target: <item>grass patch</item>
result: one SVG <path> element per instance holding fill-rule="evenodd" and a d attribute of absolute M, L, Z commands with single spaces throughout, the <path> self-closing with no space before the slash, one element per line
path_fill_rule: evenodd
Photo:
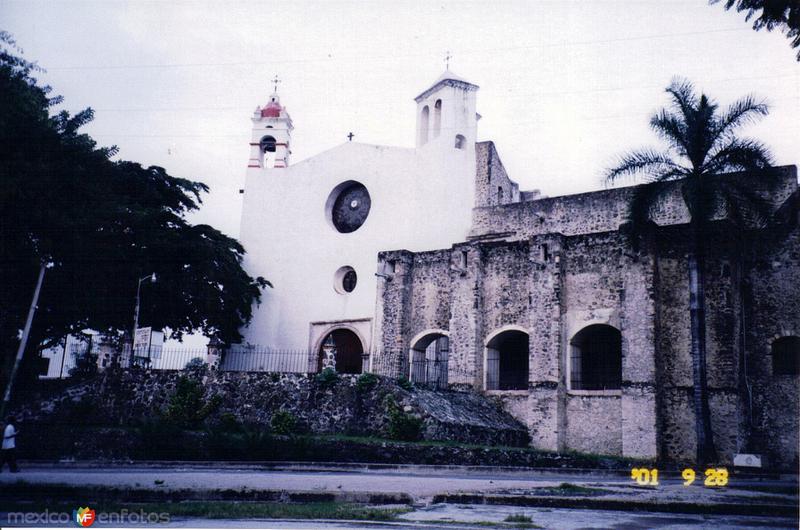
<path fill-rule="evenodd" d="M 165 513 L 172 517 L 193 517 L 211 519 L 243 519 L 254 518 L 277 519 L 334 519 L 384 521 L 394 520 L 399 515 L 412 509 L 408 507 L 391 507 L 385 508 L 355 504 L 327 502 L 291 503 L 263 502 L 197 501 L 184 501 L 172 503 L 99 503 L 90 505 L 98 513 L 118 513 L 125 508 L 128 512 Z M 70 513 L 76 506 L 72 504 L 32 503 L 15 502 L 3 508 L 7 511 L 43 512 L 47 510 L 54 512 L 60 511 Z"/>
<path fill-rule="evenodd" d="M 454 528 L 462 528 L 466 526 L 470 527 L 503 528 L 526 529 L 537 529 L 544 528 L 531 522 L 519 521 L 520 522 L 509 521 L 508 518 L 502 522 L 486 521 L 469 521 L 468 523 L 457 521 L 436 519 L 424 520 L 414 520 L 415 523 L 424 524 L 441 527 L 446 526 L 451 526 Z M 508 517 L 516 517 L 514 514 Z M 521 517 L 527 517 L 523 515 Z"/>
<path fill-rule="evenodd" d="M 594 487 L 582 486 L 566 482 L 562 482 L 558 487 L 550 487 L 536 488 L 531 492 L 537 495 L 550 495 L 557 496 L 561 495 L 572 496 L 593 496 L 609 494 L 615 492 L 607 489 Z"/>

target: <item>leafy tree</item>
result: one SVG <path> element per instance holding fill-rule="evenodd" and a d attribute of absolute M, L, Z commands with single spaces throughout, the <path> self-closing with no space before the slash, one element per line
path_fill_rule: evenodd
<path fill-rule="evenodd" d="M 762 226 L 770 207 L 754 188 L 758 178 L 770 177 L 771 157 L 767 149 L 755 140 L 736 137 L 736 132 L 741 126 L 767 114 L 768 106 L 747 95 L 720 113 L 717 104 L 704 94 L 697 96 L 691 82 L 674 79 L 666 91 L 671 96 L 671 108 L 661 110 L 650 119 L 650 126 L 668 145 L 666 152 L 647 148 L 622 155 L 619 165 L 607 171 L 606 180 L 612 183 L 625 176 L 644 176 L 647 183 L 634 189 L 629 209 L 629 217 L 633 236 L 642 236 L 652 225 L 652 213 L 660 198 L 671 189 L 663 183 L 677 180 L 689 213 L 689 266 L 691 353 L 693 369 L 693 397 L 696 422 L 698 462 L 714 461 L 716 454 L 711 427 L 706 372 L 704 273 L 708 230 L 715 215 L 723 209 L 730 219 L 743 227 Z M 717 174 L 736 170 L 748 172 L 740 178 L 714 178 Z"/>
<path fill-rule="evenodd" d="M 29 344 L 47 345 L 70 333 L 90 328 L 115 336 L 132 327 L 132 315 L 138 279 L 155 271 L 159 282 L 143 286 L 140 321 L 155 328 L 169 328 L 176 339 L 196 329 L 231 343 L 240 340 L 239 328 L 251 320 L 253 304 L 260 301 L 261 289 L 270 284 L 262 278 L 251 278 L 242 268 L 244 249 L 238 242 L 207 225 L 191 225 L 185 214 L 198 209 L 207 185 L 169 175 L 164 168 L 111 159 L 117 154 L 117 147 L 98 147 L 93 139 L 79 130 L 94 117 L 91 108 L 74 114 L 52 111 L 62 100 L 47 86 L 40 86 L 33 76 L 42 69 L 20 57 L 22 53 L 8 33 L 0 32 L 0 163 L 0 351 L 7 367 L 27 311 L 41 262 L 49 262 Z"/>
<path fill-rule="evenodd" d="M 724 9 L 729 10 L 735 6 L 737 12 L 747 11 L 745 18 L 746 22 L 755 17 L 753 29 L 757 31 L 764 28 L 768 31 L 778 28 L 786 32 L 787 37 L 791 39 L 791 48 L 800 48 L 800 4 L 795 0 L 724 0 Z M 709 0 L 710 5 L 717 4 L 722 0 Z M 800 61 L 800 49 L 797 55 L 797 60 Z M 759 12 L 759 16 L 754 16 Z"/>

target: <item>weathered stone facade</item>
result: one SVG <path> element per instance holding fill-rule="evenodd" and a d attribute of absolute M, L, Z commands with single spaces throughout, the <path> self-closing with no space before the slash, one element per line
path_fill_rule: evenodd
<path fill-rule="evenodd" d="M 377 258 L 393 267 L 393 274 L 379 282 L 376 314 L 381 367 L 393 375 L 408 375 L 411 353 L 427 334 L 437 333 L 449 335 L 449 385 L 475 388 L 497 396 L 511 413 L 527 425 L 535 448 L 687 461 L 695 456 L 695 418 L 692 398 L 686 222 L 689 218 L 676 181 L 653 215 L 659 227 L 652 237 L 634 249 L 624 225 L 633 188 L 621 188 L 571 196 L 526 200 L 534 195 L 512 187 L 491 142 L 476 147 L 478 207 L 473 210 L 473 227 L 469 239 L 442 250 L 414 253 L 403 250 L 381 252 Z M 705 269 L 707 370 L 714 440 L 722 460 L 729 463 L 736 453 L 766 454 L 768 465 L 788 466 L 798 460 L 798 376 L 772 374 L 771 344 L 777 337 L 800 336 L 800 239 L 797 174 L 794 166 L 782 168 L 779 183 L 763 190 L 779 213 L 748 245 L 726 223 L 724 210 L 718 209 Z M 622 379 L 615 382 L 597 366 L 592 374 L 584 350 L 616 349 Z M 528 378 L 523 388 L 502 388 L 511 366 L 523 367 L 527 364 Z M 508 340 L 515 331 L 527 335 L 527 359 L 513 359 Z M 497 187 L 510 190 L 515 202 L 498 201 Z M 619 335 L 619 345 L 602 342 L 600 332 Z"/>

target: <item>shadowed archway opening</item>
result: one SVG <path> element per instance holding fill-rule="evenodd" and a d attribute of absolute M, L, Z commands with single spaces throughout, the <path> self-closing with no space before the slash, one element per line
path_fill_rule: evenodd
<path fill-rule="evenodd" d="M 529 377 L 529 337 L 526 332 L 515 330 L 508 330 L 497 335 L 488 342 L 486 348 L 486 390 L 527 390 Z"/>
<path fill-rule="evenodd" d="M 362 374 L 364 348 L 357 334 L 348 329 L 336 329 L 329 333 L 322 342 L 318 354 L 318 372 L 330 367 L 343 374 Z"/>
<path fill-rule="evenodd" d="M 800 337 L 794 336 L 786 336 L 775 340 L 772 344 L 771 349 L 772 357 L 773 375 L 796 375 L 800 374 Z"/>
<path fill-rule="evenodd" d="M 412 345 L 410 353 L 410 381 L 416 384 L 427 384 L 439 388 L 446 388 L 448 377 L 449 337 L 443 333 L 433 332 L 423 336 Z"/>
<path fill-rule="evenodd" d="M 602 324 L 592 324 L 577 332 L 570 342 L 571 348 L 571 354 L 570 387 L 575 390 L 617 390 L 621 388 L 622 369 L 621 356 L 621 332 L 613 326 Z"/>

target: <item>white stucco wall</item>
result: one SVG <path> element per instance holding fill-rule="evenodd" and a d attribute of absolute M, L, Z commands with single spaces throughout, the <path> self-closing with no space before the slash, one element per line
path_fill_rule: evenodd
<path fill-rule="evenodd" d="M 311 322 L 374 318 L 377 254 L 381 250 L 402 248 L 417 251 L 446 247 L 466 237 L 470 228 L 474 190 L 475 156 L 473 143 L 463 150 L 437 142 L 419 149 L 395 148 L 349 142 L 285 169 L 249 168 L 246 180 L 240 238 L 247 251 L 245 267 L 250 274 L 263 276 L 273 283 L 274 288 L 265 290 L 262 304 L 255 309 L 252 323 L 244 332 L 246 342 L 284 349 L 309 349 L 309 327 Z M 353 233 L 339 233 L 326 218 L 325 204 L 334 187 L 347 179 L 363 183 L 371 195 L 371 209 L 365 223 Z M 359 281 L 353 293 L 341 294 L 334 290 L 334 272 L 345 264 L 354 267 Z"/>
<path fill-rule="evenodd" d="M 471 227 L 475 190 L 476 86 L 463 82 L 455 84 L 441 81 L 451 75 L 447 71 L 417 100 L 417 121 L 424 105 L 431 105 L 431 120 L 435 101 L 442 99 L 441 127 L 438 137 L 433 136 L 433 124 L 429 141 L 414 148 L 389 147 L 349 142 L 285 168 L 247 167 L 240 237 L 246 250 L 245 267 L 252 276 L 263 276 L 275 286 L 264 291 L 261 305 L 255 308 L 251 325 L 243 331 L 244 342 L 279 349 L 313 350 L 323 334 L 337 326 L 336 322 L 353 321 L 368 350 L 372 347 L 375 311 L 377 255 L 381 250 L 403 249 L 421 251 L 447 247 L 466 238 Z M 339 233 L 326 216 L 326 203 L 334 187 L 346 181 L 356 181 L 364 185 L 370 194 L 371 208 L 365 223 L 353 233 Z M 354 292 L 342 294 L 334 290 L 334 273 L 342 266 L 352 266 L 359 277 Z M 454 145 L 456 133 L 465 136 L 464 149 L 457 149 Z M 253 129 L 263 128 L 263 123 L 256 117 Z M 260 137 L 262 130 L 254 130 L 253 138 Z"/>

